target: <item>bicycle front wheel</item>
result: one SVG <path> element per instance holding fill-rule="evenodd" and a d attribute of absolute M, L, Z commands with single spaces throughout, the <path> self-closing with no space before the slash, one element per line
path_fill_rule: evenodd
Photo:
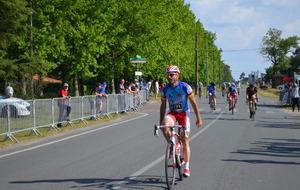
<path fill-rule="evenodd" d="M 172 144 L 174 143 L 168 143 L 166 151 L 165 160 L 165 170 L 166 182 L 169 189 L 172 189 L 175 183 L 176 164 L 175 155 L 175 145 Z"/>

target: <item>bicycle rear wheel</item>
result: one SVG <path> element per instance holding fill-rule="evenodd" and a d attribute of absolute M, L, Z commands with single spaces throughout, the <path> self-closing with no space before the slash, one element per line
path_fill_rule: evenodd
<path fill-rule="evenodd" d="M 175 183 L 176 164 L 175 155 L 175 145 L 172 144 L 174 143 L 168 143 L 166 151 L 165 160 L 165 170 L 166 182 L 169 189 L 172 189 Z"/>
<path fill-rule="evenodd" d="M 254 103 L 250 103 L 252 104 L 251 108 L 250 112 L 251 110 L 252 116 L 252 120 L 255 120 L 255 111 L 256 113 L 255 108 L 255 104 Z"/>
<path fill-rule="evenodd" d="M 231 103 L 231 105 L 232 109 L 231 110 L 233 115 L 234 113 L 234 100 L 232 98 Z"/>

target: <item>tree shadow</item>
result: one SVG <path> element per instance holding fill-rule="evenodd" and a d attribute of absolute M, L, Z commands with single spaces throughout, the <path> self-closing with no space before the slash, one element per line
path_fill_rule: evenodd
<path fill-rule="evenodd" d="M 292 129 L 300 129 L 300 122 L 291 123 L 290 120 L 281 119 L 284 121 L 279 122 L 277 121 L 276 123 L 272 122 L 256 122 L 258 123 L 254 126 L 257 127 L 272 128 L 279 129 L 277 128 Z"/>
<path fill-rule="evenodd" d="M 248 155 L 261 156 L 269 158 L 271 157 L 275 159 L 282 158 L 300 158 L 300 140 L 296 139 L 277 139 L 267 138 L 263 138 L 259 141 L 255 141 L 257 142 L 252 143 L 253 147 L 249 149 L 244 149 L 238 150 L 235 152 L 230 152 L 233 154 Z M 279 164 L 296 165 L 300 165 L 300 162 L 286 161 L 279 161 L 264 159 L 257 159 L 251 160 L 247 159 L 241 160 L 243 159 L 223 159 L 222 161 L 242 162 L 246 163 L 257 164 Z"/>
<path fill-rule="evenodd" d="M 55 184 L 62 183 L 73 182 L 77 184 L 69 187 L 69 188 L 88 189 L 92 188 L 111 189 L 145 189 L 149 188 L 158 189 L 167 189 L 165 183 L 162 179 L 165 177 L 157 176 L 137 176 L 135 177 L 128 177 L 121 179 L 116 179 L 94 178 L 89 178 L 67 179 L 47 179 L 43 180 L 21 181 L 12 181 L 9 183 L 14 184 L 28 184 L 47 183 L 51 183 Z"/>

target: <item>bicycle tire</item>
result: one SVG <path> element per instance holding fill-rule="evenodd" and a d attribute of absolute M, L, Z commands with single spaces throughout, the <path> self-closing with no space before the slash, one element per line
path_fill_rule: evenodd
<path fill-rule="evenodd" d="M 210 101 L 210 103 L 211 113 L 214 109 L 214 105 L 215 105 L 213 97 Z"/>
<path fill-rule="evenodd" d="M 232 110 L 231 108 L 232 114 L 233 116 L 234 112 L 234 102 L 232 98 L 231 102 L 231 106 Z"/>
<path fill-rule="evenodd" d="M 170 189 L 172 189 L 175 184 L 176 165 L 175 151 L 175 145 L 172 144 L 174 143 L 168 143 L 166 151 L 165 160 L 165 174 L 167 187 Z"/>
<path fill-rule="evenodd" d="M 255 120 L 255 111 L 256 113 L 255 109 L 255 105 L 252 101 L 251 105 L 252 104 L 251 108 L 252 116 L 252 120 Z"/>

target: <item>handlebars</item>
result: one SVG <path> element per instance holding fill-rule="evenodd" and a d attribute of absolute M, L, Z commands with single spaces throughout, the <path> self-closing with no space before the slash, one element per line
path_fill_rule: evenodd
<path fill-rule="evenodd" d="M 186 133 L 186 126 L 180 125 L 166 126 L 168 125 L 154 125 L 154 136 L 158 137 L 159 136 L 158 133 L 158 129 L 163 128 L 174 128 L 172 129 L 177 128 L 181 128 L 183 130 L 184 134 L 184 135 L 187 139 L 188 137 Z"/>

